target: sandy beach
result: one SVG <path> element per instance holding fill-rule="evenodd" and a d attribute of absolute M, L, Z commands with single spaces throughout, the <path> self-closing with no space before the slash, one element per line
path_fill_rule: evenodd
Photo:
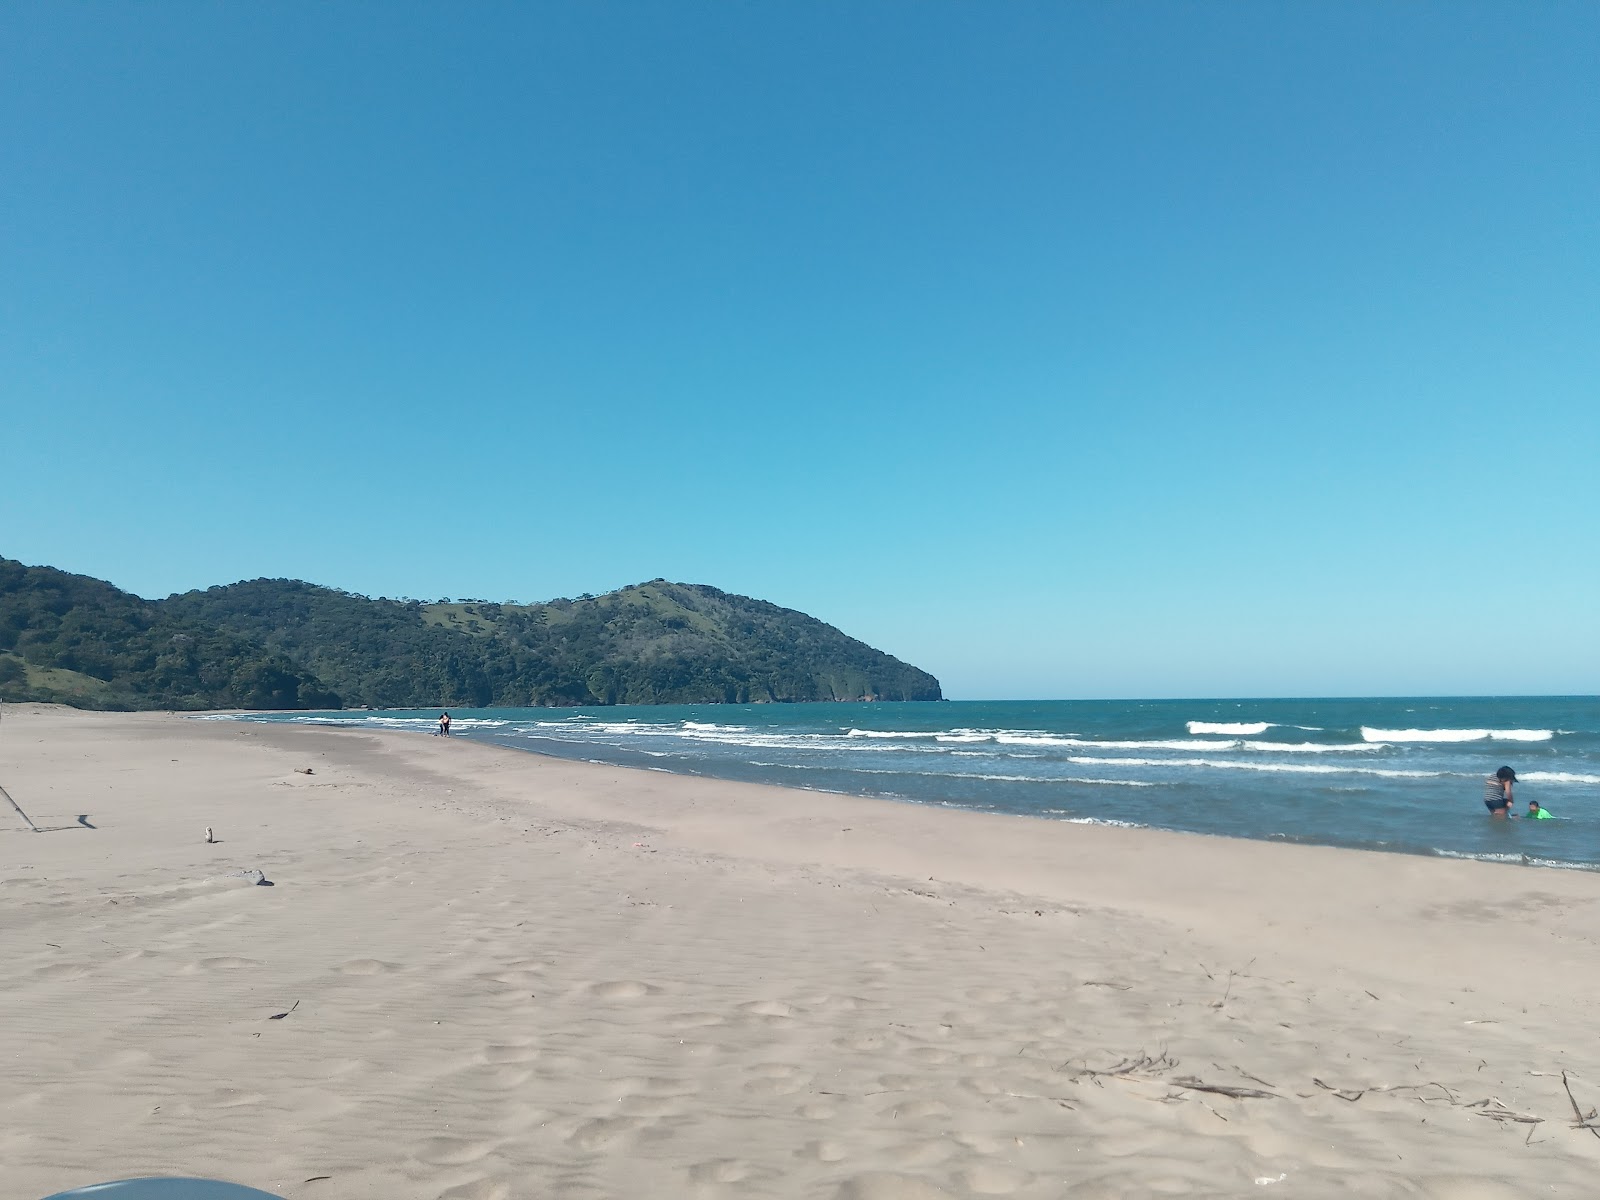
<path fill-rule="evenodd" d="M 1600 1131 L 1574 1126 L 1600 1102 L 1600 875 L 992 816 L 562 761 L 452 738 L 7 706 L 0 729 L 0 782 L 36 827 L 0 800 L 0 1197 L 23 1200 L 106 1179 L 158 1173 L 225 1177 L 298 1200 L 688 1196 L 901 1200 L 987 1196 L 1592 1197 L 1600 1174 Z"/>

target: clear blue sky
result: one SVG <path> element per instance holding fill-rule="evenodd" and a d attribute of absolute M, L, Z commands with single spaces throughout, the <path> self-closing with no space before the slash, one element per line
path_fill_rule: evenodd
<path fill-rule="evenodd" d="M 8 3 L 0 27 L 0 554 L 98 576 L 147 596 L 263 575 L 299 577 L 368 594 L 544 600 L 666 575 L 802 608 L 939 675 L 953 698 L 1600 691 L 1600 6 L 1592 3 L 635 3 L 414 5 Z"/>

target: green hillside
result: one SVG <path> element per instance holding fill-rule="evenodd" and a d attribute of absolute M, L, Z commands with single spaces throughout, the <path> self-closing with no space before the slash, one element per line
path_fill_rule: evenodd
<path fill-rule="evenodd" d="M 53 700 L 90 707 L 377 707 L 570 705 L 940 699 L 937 679 L 804 614 L 709 587 L 656 580 L 601 596 L 524 606 L 471 602 L 429 604 L 366 597 L 292 580 L 255 580 L 147 602 L 96 580 L 0 559 L 0 698 Z"/>
<path fill-rule="evenodd" d="M 325 707 L 339 700 L 310 673 L 248 638 L 204 623 L 186 622 L 155 604 L 91 578 L 0 559 L 0 699 L 60 702 L 88 708 L 155 708 L 172 709 Z"/>

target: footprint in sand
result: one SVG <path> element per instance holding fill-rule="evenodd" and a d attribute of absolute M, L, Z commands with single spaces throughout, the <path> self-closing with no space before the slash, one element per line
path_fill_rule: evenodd
<path fill-rule="evenodd" d="M 956 1135 L 956 1141 L 973 1152 L 986 1155 L 1000 1153 L 1011 1148 L 1011 1143 L 1002 1141 L 996 1138 L 981 1134 L 965 1133 Z"/>
<path fill-rule="evenodd" d="M 1441 1176 L 1419 1180 L 1423 1195 L 1430 1200 L 1511 1200 L 1527 1194 L 1525 1188 L 1513 1185 L 1503 1180 L 1466 1176 Z"/>
<path fill-rule="evenodd" d="M 497 973 L 481 974 L 479 978 L 491 982 L 520 988 L 537 986 L 542 983 L 544 977 L 540 968 L 525 968 L 511 969 Z"/>
<path fill-rule="evenodd" d="M 411 1156 L 421 1162 L 435 1165 L 458 1166 L 475 1162 L 490 1153 L 494 1147 L 492 1143 L 451 1137 L 433 1137 L 422 1139 L 411 1147 Z"/>
<path fill-rule="evenodd" d="M 689 1013 L 678 1014 L 668 1019 L 666 1023 L 676 1028 L 685 1029 L 699 1028 L 720 1025 L 726 1023 L 726 1018 L 719 1014 L 708 1012 L 693 1012 Z"/>
<path fill-rule="evenodd" d="M 646 1093 L 666 1097 L 680 1097 L 694 1094 L 695 1086 L 681 1079 L 664 1076 L 619 1076 L 612 1080 L 613 1086 L 621 1093 Z"/>
<path fill-rule="evenodd" d="M 923 1179 L 888 1173 L 869 1173 L 846 1180 L 836 1194 L 837 1200 L 955 1200 L 951 1193 Z"/>
<path fill-rule="evenodd" d="M 949 1119 L 950 1109 L 944 1104 L 935 1100 L 912 1100 L 901 1104 L 893 1105 L 883 1110 L 881 1115 L 887 1119 L 904 1119 L 909 1120 L 932 1119 Z"/>
<path fill-rule="evenodd" d="M 806 1143 L 803 1147 L 795 1152 L 796 1157 L 812 1158 L 821 1162 L 830 1163 L 842 1161 L 848 1154 L 843 1144 L 829 1140 L 818 1140 Z"/>
<path fill-rule="evenodd" d="M 759 1063 L 752 1065 L 749 1069 L 752 1076 L 772 1078 L 791 1078 L 806 1074 L 802 1069 L 793 1065 L 784 1063 Z"/>
<path fill-rule="evenodd" d="M 829 994 L 821 997 L 814 1001 L 812 1006 L 824 1012 L 843 1012 L 867 1009 L 880 1011 L 888 1007 L 885 1003 L 849 995 L 839 995 Z"/>
<path fill-rule="evenodd" d="M 766 1095 L 790 1095 L 801 1090 L 811 1078 L 809 1074 L 786 1064 L 759 1064 L 749 1069 L 752 1077 L 744 1086 L 746 1093 Z"/>
<path fill-rule="evenodd" d="M 998 1164 L 978 1163 L 963 1169 L 957 1173 L 956 1178 L 969 1192 L 982 1195 L 1005 1195 L 1016 1191 L 1033 1181 L 1034 1176 L 1027 1172 Z"/>
<path fill-rule="evenodd" d="M 612 1118 L 595 1118 L 582 1123 L 566 1138 L 569 1143 L 582 1150 L 591 1150 L 603 1148 L 619 1138 L 639 1128 L 644 1122 L 626 1117 Z"/>
<path fill-rule="evenodd" d="M 485 1063 L 499 1065 L 528 1063 L 533 1061 L 539 1057 L 539 1051 L 536 1045 L 501 1044 L 486 1045 L 481 1053 Z"/>
<path fill-rule="evenodd" d="M 345 963 L 334 969 L 341 974 L 355 976 L 369 976 L 394 972 L 401 969 L 399 964 L 369 958 L 353 960 Z"/>
<path fill-rule="evenodd" d="M 510 1194 L 509 1185 L 501 1181 L 489 1179 L 479 1179 L 452 1187 L 439 1194 L 439 1200 L 505 1200 Z"/>
<path fill-rule="evenodd" d="M 899 1165 L 910 1167 L 926 1167 L 947 1161 L 956 1150 L 955 1144 L 943 1139 L 907 1143 L 887 1149 L 886 1156 Z"/>
<path fill-rule="evenodd" d="M 213 1093 L 206 1098 L 204 1107 L 215 1109 L 226 1109 L 252 1106 L 265 1102 L 266 1096 L 258 1092 L 246 1091 L 238 1089 L 225 1088 Z"/>
<path fill-rule="evenodd" d="M 263 964 L 254 960 L 233 956 L 219 956 L 202 959 L 185 967 L 183 973 L 192 974 L 202 970 L 209 971 L 228 971 L 258 968 Z"/>
<path fill-rule="evenodd" d="M 685 1108 L 681 1097 L 638 1095 L 620 1097 L 616 1107 L 622 1115 L 633 1117 L 651 1118 L 681 1113 Z"/>
<path fill-rule="evenodd" d="M 795 1011 L 790 1005 L 776 1000 L 758 1000 L 739 1005 L 739 1010 L 753 1015 L 765 1017 L 785 1018 L 792 1017 Z"/>
<path fill-rule="evenodd" d="M 588 995 L 604 1000 L 621 1000 L 636 999 L 659 993 L 661 989 L 638 981 L 625 980 L 592 984 L 585 990 Z"/>
<path fill-rule="evenodd" d="M 750 1166 L 735 1159 L 719 1159 L 691 1166 L 688 1173 L 691 1180 L 696 1183 L 735 1183 L 747 1178 L 751 1172 Z"/>
<path fill-rule="evenodd" d="M 45 980 L 74 980 L 83 978 L 90 973 L 90 968 L 84 964 L 64 963 L 57 963 L 38 968 L 33 973 L 34 979 Z"/>

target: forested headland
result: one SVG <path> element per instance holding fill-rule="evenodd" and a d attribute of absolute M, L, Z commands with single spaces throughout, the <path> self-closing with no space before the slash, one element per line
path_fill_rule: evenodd
<path fill-rule="evenodd" d="M 675 703 L 736 703 L 940 699 L 938 679 L 802 613 L 706 586 L 655 580 L 602 595 L 529 604 L 375 599 L 294 580 L 260 579 L 148 601 L 93 578 L 0 558 L 0 699 L 46 701 L 109 709 L 508 707 Z"/>

